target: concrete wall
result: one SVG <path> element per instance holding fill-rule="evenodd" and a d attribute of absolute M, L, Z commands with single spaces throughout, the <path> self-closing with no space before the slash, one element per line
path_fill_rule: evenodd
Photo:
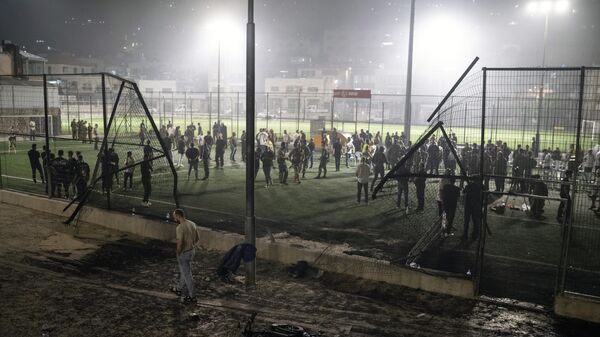
<path fill-rule="evenodd" d="M 300 260 L 304 260 L 324 270 L 402 286 L 461 297 L 470 298 L 474 297 L 474 284 L 472 280 L 461 278 L 432 275 L 416 270 L 392 265 L 372 259 L 354 256 L 326 254 L 322 254 L 322 251 L 296 247 L 282 243 L 273 243 L 266 240 L 258 240 L 257 245 L 257 254 L 259 258 L 286 264 L 294 263 Z M 86 206 L 81 214 L 80 220 L 153 239 L 173 241 L 175 237 L 175 228 L 173 224 L 118 212 L 111 212 Z M 0 189 L 0 202 L 29 208 L 65 217 L 69 214 L 61 212 L 67 203 L 61 200 L 54 200 Z M 242 235 L 213 230 L 200 226 L 201 245 L 207 249 L 225 251 L 244 240 Z"/>
<path fill-rule="evenodd" d="M 554 307 L 554 312 L 558 315 L 566 317 L 579 319 L 593 322 L 600 323 L 600 302 L 586 297 L 569 294 L 563 294 L 556 297 Z"/>

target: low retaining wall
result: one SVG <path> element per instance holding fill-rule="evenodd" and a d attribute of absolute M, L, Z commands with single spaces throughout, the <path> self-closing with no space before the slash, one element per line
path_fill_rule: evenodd
<path fill-rule="evenodd" d="M 317 250 L 298 247 L 266 240 L 257 240 L 257 256 L 263 259 L 288 264 L 295 263 L 300 260 L 304 260 L 315 265 L 322 270 L 350 275 L 356 277 L 438 293 L 473 299 L 474 293 L 474 282 L 470 279 L 445 276 L 433 275 L 417 270 L 392 265 L 372 259 L 354 256 L 327 254 Z M 174 225 L 156 220 L 150 220 L 140 216 L 134 216 L 119 212 L 113 212 L 91 207 L 84 207 L 79 220 L 149 238 L 167 241 L 174 241 L 175 237 Z M 61 212 L 67 203 L 61 200 L 54 200 L 6 190 L 0 190 L 0 202 L 36 210 L 66 217 L 67 213 Z M 213 230 L 205 227 L 200 227 L 200 244 L 207 249 L 226 251 L 234 245 L 245 241 L 242 235 Z"/>
<path fill-rule="evenodd" d="M 596 323 L 600 323 L 600 301 L 574 294 L 562 294 L 555 297 L 554 312 L 558 315 L 566 317 L 579 319 Z"/>

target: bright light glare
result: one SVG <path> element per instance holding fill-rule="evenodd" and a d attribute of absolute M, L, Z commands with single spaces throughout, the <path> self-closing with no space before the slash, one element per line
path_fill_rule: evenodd
<path fill-rule="evenodd" d="M 563 0 L 559 1 L 555 4 L 555 9 L 557 13 L 562 14 L 568 12 L 570 5 L 569 6 L 569 1 Z"/>
<path fill-rule="evenodd" d="M 550 1 L 544 1 L 540 3 L 539 9 L 541 13 L 546 14 L 550 12 L 552 8 L 552 2 Z"/>
<path fill-rule="evenodd" d="M 526 8 L 527 12 L 534 14 L 538 11 L 539 3 L 534 1 L 535 2 L 532 2 L 528 3 Z"/>
<path fill-rule="evenodd" d="M 235 23 L 230 17 L 223 16 L 221 17 L 216 17 L 207 23 L 204 28 L 206 35 L 206 39 L 212 44 L 233 45 L 237 44 L 242 40 L 243 34 L 240 25 Z"/>

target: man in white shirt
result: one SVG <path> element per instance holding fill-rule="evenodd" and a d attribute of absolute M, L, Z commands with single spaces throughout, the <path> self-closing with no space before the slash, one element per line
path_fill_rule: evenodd
<path fill-rule="evenodd" d="M 36 125 L 36 124 L 34 120 L 30 120 L 29 124 L 30 136 L 30 141 L 35 141 Z"/>
<path fill-rule="evenodd" d="M 348 162 L 350 158 L 354 155 L 355 149 L 353 142 L 351 137 L 348 137 L 347 140 L 345 147 L 346 155 L 345 154 L 346 160 L 346 166 L 348 169 L 349 165 Z"/>

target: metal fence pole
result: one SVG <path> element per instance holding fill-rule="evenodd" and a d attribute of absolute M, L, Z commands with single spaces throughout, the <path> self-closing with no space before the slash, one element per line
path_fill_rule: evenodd
<path fill-rule="evenodd" d="M 92 111 L 93 113 L 92 100 L 92 95 L 91 93 L 89 98 L 90 114 L 90 123 L 93 123 L 93 118 Z"/>
<path fill-rule="evenodd" d="M 476 263 L 475 278 L 475 290 L 476 294 L 479 294 L 479 289 L 481 277 L 484 253 L 485 242 L 487 231 L 486 232 L 487 224 L 487 204 L 486 200 L 487 196 L 484 192 L 482 187 L 481 195 L 483 201 L 482 204 L 482 219 L 479 231 L 479 239 L 477 245 Z M 483 75 L 482 82 L 483 80 L 482 93 L 482 105 L 481 132 L 480 167 L 479 173 L 482 181 L 484 168 L 483 164 L 485 139 L 485 122 L 487 87 L 487 70 L 484 66 L 483 71 Z M 482 186 L 482 182 L 479 183 Z"/>
<path fill-rule="evenodd" d="M 331 128 L 333 131 L 333 117 L 334 117 L 333 113 L 333 109 L 335 106 L 335 97 L 331 98 Z"/>
<path fill-rule="evenodd" d="M 65 89 L 66 96 L 67 112 L 67 130 L 69 130 L 70 117 L 69 102 L 68 85 L 67 85 Z M 61 129 L 62 131 L 62 126 Z M 62 122 L 61 123 L 62 125 Z"/>
<path fill-rule="evenodd" d="M 369 97 L 368 114 L 368 121 L 367 125 L 368 123 L 367 129 L 370 130 L 371 128 L 370 129 L 371 119 L 371 115 L 372 99 L 370 98 Z"/>
<path fill-rule="evenodd" d="M 269 128 L 269 93 L 266 93 L 266 101 L 265 105 L 266 107 L 266 125 L 267 131 Z"/>
<path fill-rule="evenodd" d="M 573 175 L 573 182 L 571 190 L 571 196 L 570 205 L 567 205 L 567 209 L 570 209 L 569 219 L 565 222 L 567 225 L 566 231 L 567 235 L 563 237 L 564 244 L 565 248 L 563 257 L 561 257 L 564 266 L 562 278 L 558 287 L 560 291 L 564 290 L 566 281 L 566 267 L 568 263 L 569 250 L 572 236 L 574 216 L 573 205 L 576 205 L 576 198 L 578 186 L 578 174 L 576 170 Z M 577 129 L 576 137 L 575 156 L 575 163 L 574 167 L 578 168 L 582 160 L 581 155 L 581 135 L 582 127 L 583 109 L 585 90 L 585 78 L 586 68 L 581 66 L 580 75 L 578 106 Z"/>
<path fill-rule="evenodd" d="M 48 118 L 49 120 L 48 100 L 47 76 L 45 73 L 43 76 L 43 83 L 44 105 L 44 123 L 46 151 L 46 174 L 49 175 L 50 173 L 50 153 L 49 134 Z M 51 177 L 46 176 L 46 191 L 49 197 L 53 196 L 52 195 L 51 187 L 50 180 L 51 182 Z"/>
<path fill-rule="evenodd" d="M 299 130 L 300 129 L 299 124 L 300 115 L 301 103 L 301 89 L 300 89 L 298 94 L 298 98 L 297 115 L 297 128 L 295 129 Z"/>
<path fill-rule="evenodd" d="M 381 135 L 383 138 L 384 130 L 384 120 L 385 106 L 385 102 L 382 102 L 382 111 L 381 120 L 382 118 L 381 125 Z"/>
<path fill-rule="evenodd" d="M 357 101 L 354 101 L 354 110 L 355 114 L 354 115 L 355 129 L 355 133 L 357 133 L 357 129 L 358 129 L 357 125 L 358 121 L 358 112 Z"/>
<path fill-rule="evenodd" d="M 236 111 L 237 117 L 236 130 L 238 135 L 240 134 L 239 131 L 239 119 L 240 101 L 240 94 L 238 90 L 237 95 Z"/>
<path fill-rule="evenodd" d="M 207 129 L 207 132 L 210 132 L 212 125 L 212 92 L 209 92 L 208 107 L 209 117 L 209 121 Z"/>

